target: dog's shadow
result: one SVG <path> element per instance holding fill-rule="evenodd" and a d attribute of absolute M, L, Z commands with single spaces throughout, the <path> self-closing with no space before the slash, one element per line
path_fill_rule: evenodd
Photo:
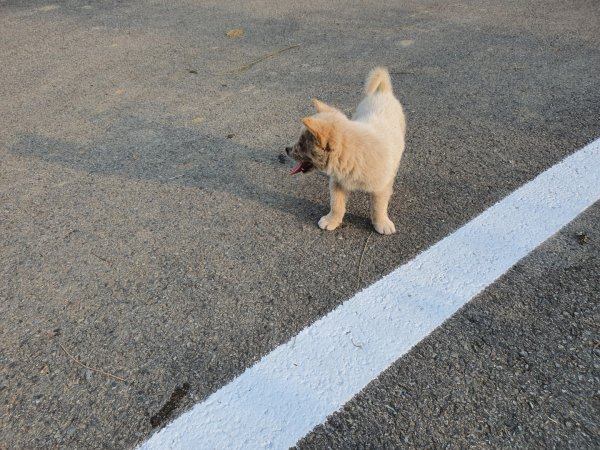
<path fill-rule="evenodd" d="M 294 163 L 286 157 L 283 142 L 280 149 L 259 149 L 246 146 L 226 137 L 215 137 L 195 129 L 147 121 L 138 117 L 128 117 L 126 121 L 114 126 L 99 139 L 84 143 L 48 137 L 41 134 L 21 134 L 10 148 L 12 154 L 35 158 L 94 174 L 116 176 L 139 180 L 181 184 L 201 190 L 219 191 L 294 215 L 302 222 L 315 225 L 318 218 L 328 212 L 329 198 L 326 179 L 320 174 L 300 175 L 292 178 L 288 175 Z M 344 221 L 359 227 L 370 227 L 367 219 L 348 213 Z"/>

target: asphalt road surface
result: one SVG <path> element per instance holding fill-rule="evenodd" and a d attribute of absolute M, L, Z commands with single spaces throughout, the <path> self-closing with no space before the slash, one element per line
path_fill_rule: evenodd
<path fill-rule="evenodd" d="M 600 4 L 595 1 L 418 1 L 280 2 L 0 1 L 0 448 L 133 448 L 177 416 L 224 385 L 270 351 L 367 286 L 444 237 L 536 175 L 600 135 Z M 600 204 L 596 204 L 510 271 L 384 373 L 341 410 L 298 443 L 298 448 L 600 448 Z M 299 135 L 302 117 L 311 113 L 310 97 L 319 97 L 349 113 L 360 100 L 364 76 L 375 65 L 387 65 L 408 117 L 408 141 L 389 211 L 399 233 L 389 237 L 371 235 L 366 194 L 352 195 L 344 227 L 325 233 L 315 225 L 328 208 L 327 178 L 317 174 L 288 176 L 293 164 L 281 154 Z M 233 29 L 244 30 L 240 37 L 225 35 Z"/>

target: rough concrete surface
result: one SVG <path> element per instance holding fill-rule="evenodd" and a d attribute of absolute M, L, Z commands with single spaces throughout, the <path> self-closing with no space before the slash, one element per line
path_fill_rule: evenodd
<path fill-rule="evenodd" d="M 298 449 L 322 448 L 433 448 L 464 449 L 533 448 L 598 449 L 600 442 L 600 293 L 598 284 L 600 271 L 600 202 L 512 269 L 500 280 L 413 349 L 411 353 L 397 362 L 347 405 L 299 443 Z"/>
<path fill-rule="evenodd" d="M 228 382 L 260 357 L 366 286 L 441 238 L 529 179 L 600 134 L 600 7 L 596 1 L 524 1 L 283 2 L 0 1 L 0 448 L 132 448 L 168 420 Z M 597 447 L 598 400 L 597 359 L 574 356 L 598 341 L 598 269 L 597 222 L 582 218 L 591 243 L 581 248 L 558 238 L 514 270 L 374 384 L 387 387 L 373 394 L 372 388 L 300 445 L 378 446 L 378 442 L 409 447 L 491 443 L 503 446 L 498 430 L 516 430 L 515 444 L 537 445 L 542 435 L 546 447 Z M 328 206 L 327 179 L 319 175 L 288 177 L 292 164 L 279 156 L 298 136 L 302 117 L 311 113 L 310 98 L 316 96 L 349 112 L 358 103 L 364 77 L 374 65 L 387 65 L 408 117 L 408 142 L 389 212 L 399 232 L 391 237 L 371 236 L 366 195 L 352 195 L 344 228 L 326 234 L 315 225 Z M 479 397 L 462 380 L 453 392 L 462 392 L 462 404 L 438 397 L 451 387 L 429 388 L 450 373 L 484 386 Z M 554 420 L 533 434 L 517 433 L 546 419 L 523 413 L 530 398 Z M 408 428 L 397 418 L 380 419 L 384 406 L 407 412 Z M 584 258 L 589 262 L 580 270 L 560 270 L 562 258 Z M 580 316 L 560 316 L 572 302 L 581 302 Z M 498 426 L 487 426 L 482 407 L 487 401 Z M 437 348 L 454 348 L 452 359 L 431 357 Z M 446 406 L 451 418 L 447 424 L 430 411 Z M 353 408 L 362 403 L 372 408 L 358 422 Z M 574 342 L 555 342 L 572 328 L 576 331 Z M 583 375 L 580 389 L 559 387 Z M 481 349 L 453 341 L 462 334 Z M 538 320 L 558 316 L 556 329 Z M 506 350 L 521 347 L 533 361 Z M 504 369 L 496 373 L 484 364 L 490 360 Z M 566 424 L 567 406 L 579 417 Z M 241 37 L 225 36 L 231 29 L 244 29 Z M 418 380 L 420 384 L 400 384 L 399 377 Z M 283 48 L 291 49 L 246 66 Z M 505 307 L 514 296 L 520 297 L 514 308 Z M 356 271 L 365 247 L 360 276 Z"/>

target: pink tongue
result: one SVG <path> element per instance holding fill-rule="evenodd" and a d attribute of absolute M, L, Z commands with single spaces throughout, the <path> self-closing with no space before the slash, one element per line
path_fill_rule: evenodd
<path fill-rule="evenodd" d="M 294 168 L 290 174 L 290 175 L 294 175 L 302 171 L 303 165 L 304 163 L 302 162 L 298 164 L 298 166 Z"/>

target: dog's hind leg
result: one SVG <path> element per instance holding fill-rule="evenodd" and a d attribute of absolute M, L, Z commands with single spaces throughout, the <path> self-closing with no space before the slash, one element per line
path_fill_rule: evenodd
<path fill-rule="evenodd" d="M 394 224 L 389 218 L 387 213 L 389 201 L 393 191 L 393 179 L 383 191 L 371 193 L 371 218 L 374 228 L 378 233 L 387 235 L 395 233 L 396 231 Z"/>

